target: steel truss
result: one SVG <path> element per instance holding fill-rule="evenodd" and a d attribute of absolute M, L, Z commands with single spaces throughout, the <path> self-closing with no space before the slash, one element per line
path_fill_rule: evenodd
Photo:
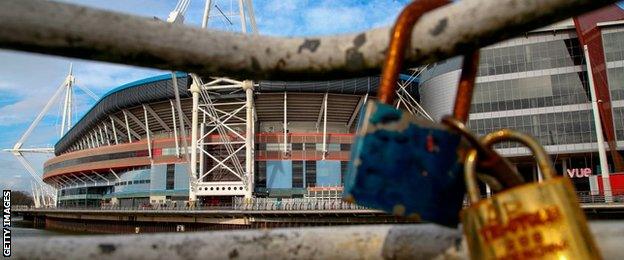
<path fill-rule="evenodd" d="M 406 88 L 409 85 L 416 79 L 419 77 L 421 72 L 425 70 L 427 66 L 422 67 L 413 69 L 411 74 L 409 78 L 405 81 L 398 81 L 397 83 L 399 88 L 396 90 L 397 100 L 396 104 L 396 108 L 403 106 L 410 114 L 414 115 L 418 115 L 423 117 L 429 120 L 434 121 L 433 119 L 426 111 L 408 91 Z"/>
<path fill-rule="evenodd" d="M 193 95 L 193 102 L 191 130 L 191 167 L 195 182 L 191 184 L 191 200 L 195 200 L 197 196 L 240 196 L 251 197 L 253 192 L 254 152 L 254 118 L 253 83 L 249 81 L 240 81 L 224 78 L 215 78 L 205 85 L 199 77 L 192 75 L 193 82 L 191 86 L 191 91 Z M 221 96 L 239 94 L 244 93 L 244 98 L 226 100 Z"/>
<path fill-rule="evenodd" d="M 54 149 L 49 147 L 39 148 L 22 148 L 23 145 L 48 112 L 59 99 L 62 92 L 64 96 L 64 100 L 62 104 L 62 118 L 59 135 L 61 138 L 72 126 L 72 105 L 74 96 L 73 92 L 74 88 L 75 79 L 73 75 L 73 65 L 70 63 L 69 72 L 62 84 L 57 89 L 53 95 L 49 100 L 24 133 L 16 143 L 12 149 L 5 149 L 4 151 L 12 153 L 33 179 L 31 186 L 35 207 L 53 207 L 57 204 L 58 189 L 42 181 L 42 175 L 36 171 L 25 157 L 25 153 L 53 153 Z M 82 86 L 77 86 L 84 92 L 95 100 L 100 99 L 92 91 Z"/>

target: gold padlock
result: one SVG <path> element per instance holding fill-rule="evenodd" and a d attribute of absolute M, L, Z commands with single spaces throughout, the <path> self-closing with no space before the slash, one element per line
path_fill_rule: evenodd
<path fill-rule="evenodd" d="M 502 191 L 485 200 L 481 200 L 475 173 L 478 151 L 472 148 L 467 154 L 465 164 L 465 180 L 471 205 L 462 211 L 461 217 L 471 259 L 601 259 L 600 253 L 589 230 L 585 217 L 580 207 L 570 180 L 566 178 L 557 177 L 549 157 L 543 148 L 531 137 L 512 130 L 505 129 L 488 134 L 481 139 L 484 146 L 491 147 L 496 143 L 504 141 L 517 141 L 527 146 L 535 156 L 539 167 L 544 177 L 544 181 L 537 183 L 528 183 Z"/>

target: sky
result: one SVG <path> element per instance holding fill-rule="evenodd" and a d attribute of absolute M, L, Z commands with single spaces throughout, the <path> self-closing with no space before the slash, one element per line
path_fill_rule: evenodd
<path fill-rule="evenodd" d="M 0 149 L 11 148 L 20 137 L 65 79 L 72 62 L 75 84 L 89 89 L 100 96 L 119 85 L 152 76 L 168 73 L 164 71 L 73 59 L 20 52 L 0 50 Z M 284 36 L 307 36 L 357 32 L 372 28 L 390 25 L 394 21 L 400 10 L 410 0 L 314 0 L 254 0 L 254 10 L 259 33 L 263 35 Z M 170 11 L 176 6 L 177 0 L 61 0 L 65 2 L 153 18 L 166 19 Z M 23 148 L 44 147 L 53 147 L 60 135 L 61 102 L 56 102 L 23 146 Z M 32 179 L 22 165 L 9 152 L 0 152 L 0 188 L 6 189 L 30 191 L 30 183 Z M 75 112 L 72 121 L 76 122 L 96 102 L 76 87 L 73 109 Z M 240 17 L 230 17 L 232 26 L 218 12 L 211 12 L 209 28 L 230 31 L 240 31 Z M 192 0 L 186 15 L 185 24 L 189 26 L 200 26 L 205 0 Z M 26 154 L 26 158 L 40 175 L 42 174 L 43 162 L 53 156 L 50 154 Z M 226 15 L 238 10 L 237 1 L 223 0 L 213 0 Z"/>

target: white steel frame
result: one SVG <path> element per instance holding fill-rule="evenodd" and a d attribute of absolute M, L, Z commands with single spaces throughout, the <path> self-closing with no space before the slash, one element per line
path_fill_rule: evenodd
<path fill-rule="evenodd" d="M 191 200 L 196 199 L 196 196 L 218 196 L 227 195 L 251 197 L 253 192 L 254 152 L 254 118 L 253 83 L 249 81 L 240 81 L 224 78 L 215 78 L 205 85 L 198 76 L 192 75 L 193 81 L 191 88 L 193 99 L 191 130 L 191 167 L 193 174 L 196 178 L 196 183 L 191 186 Z M 243 90 L 245 94 L 245 101 L 223 103 L 215 102 L 211 96 L 214 90 L 224 90 L 237 92 Z M 204 181 L 207 176 L 217 174 L 224 171 L 239 178 L 238 182 Z M 215 165 L 204 172 L 202 159 L 203 156 Z M 221 156 L 210 151 L 222 149 L 227 150 L 227 156 Z M 219 141 L 208 140 L 211 134 L 218 133 Z M 232 110 L 226 111 L 220 107 L 224 105 L 232 106 Z M 245 118 L 236 116 L 244 110 Z M 245 153 L 244 158 L 239 158 L 238 154 Z M 245 125 L 244 132 L 240 127 Z"/>
<path fill-rule="evenodd" d="M 191 145 L 189 201 L 196 201 L 198 196 L 243 196 L 251 199 L 254 188 L 254 136 L 255 132 L 254 114 L 253 81 L 239 81 L 226 78 L 214 78 L 205 85 L 197 75 L 191 74 L 193 81 L 190 88 L 192 95 Z M 228 112 L 218 108 L 219 103 L 212 100 L 213 91 L 228 91 L 237 92 L 241 90 L 245 92 L 245 101 L 237 104 L 228 104 L 237 106 L 232 110 Z M 253 34 L 258 34 L 253 8 L 252 0 L 238 0 L 239 12 L 242 33 L 247 33 L 247 18 Z M 235 182 L 209 182 L 203 181 L 207 175 L 215 174 L 219 170 L 224 170 L 236 176 L 239 180 Z M 206 0 L 202 22 L 202 29 L 207 27 L 211 9 L 215 0 Z M 227 150 L 227 156 L 221 158 L 217 155 L 210 152 L 214 147 Z M 204 157 L 217 164 L 207 171 L 203 172 Z M 215 142 L 207 141 L 207 136 L 216 132 L 219 136 L 219 141 Z M 238 117 L 237 114 L 245 108 L 245 118 Z M 237 154 L 244 151 L 245 155 L 242 162 Z M 243 125 L 246 127 L 244 132 L 235 130 Z M 202 117 L 200 124 L 199 119 L 200 112 Z"/>
<path fill-rule="evenodd" d="M 431 121 L 435 121 L 433 119 L 407 90 L 406 87 L 414 81 L 419 76 L 421 72 L 425 70 L 427 66 L 413 69 L 412 73 L 407 81 L 403 82 L 399 81 L 397 83 L 399 88 L 396 90 L 397 98 L 396 107 L 397 109 L 402 105 L 410 114 L 415 115 L 419 115 Z"/>
<path fill-rule="evenodd" d="M 62 105 L 62 118 L 59 135 L 61 138 L 72 126 L 72 116 L 73 88 L 75 80 L 73 73 L 73 64 L 70 63 L 69 72 L 62 84 L 58 88 L 15 145 L 12 149 L 3 149 L 7 152 L 11 152 L 27 171 L 34 181 L 31 182 L 31 186 L 35 207 L 52 207 L 56 206 L 58 193 L 58 189 L 42 181 L 42 175 L 36 171 L 25 157 L 24 153 L 53 153 L 55 149 L 50 147 L 38 148 L 22 148 L 23 145 L 50 109 L 58 100 L 62 92 L 64 92 L 64 101 Z M 77 86 L 84 92 L 95 100 L 100 98 L 84 86 Z M 100 135 L 102 133 L 100 128 Z"/>

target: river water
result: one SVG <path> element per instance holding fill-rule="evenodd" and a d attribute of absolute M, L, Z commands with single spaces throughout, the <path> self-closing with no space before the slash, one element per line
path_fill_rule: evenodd
<path fill-rule="evenodd" d="M 55 236 L 64 235 L 68 235 L 65 233 L 42 229 L 29 228 L 19 227 L 12 227 L 11 230 L 13 239 L 14 238 L 19 238 L 40 237 Z"/>
<path fill-rule="evenodd" d="M 68 232 L 52 230 L 38 228 L 34 228 L 31 222 L 22 220 L 21 217 L 16 217 L 12 219 L 11 233 L 12 231 L 12 238 L 19 238 L 42 237 L 56 236 L 77 235 L 89 235 L 86 233 L 82 233 Z"/>

